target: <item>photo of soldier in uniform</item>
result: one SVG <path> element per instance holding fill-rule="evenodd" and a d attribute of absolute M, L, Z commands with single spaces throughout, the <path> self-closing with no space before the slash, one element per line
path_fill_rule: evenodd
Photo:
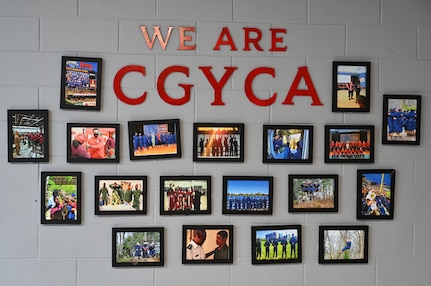
<path fill-rule="evenodd" d="M 160 120 L 138 121 L 128 121 L 129 137 L 129 151 L 131 160 L 177 157 L 181 157 L 181 146 L 180 127 L 178 118 L 171 120 Z"/>
<path fill-rule="evenodd" d="M 289 212 L 305 212 L 310 211 L 334 212 L 338 211 L 338 175 L 289 175 Z"/>
<path fill-rule="evenodd" d="M 233 225 L 183 225 L 183 245 L 182 260 L 183 264 L 204 263 L 233 263 Z"/>
<path fill-rule="evenodd" d="M 187 214 L 211 214 L 211 176 L 160 176 L 160 215 Z"/>
<path fill-rule="evenodd" d="M 301 225 L 276 225 L 274 226 L 252 226 L 252 264 L 290 263 L 295 262 L 302 262 L 301 247 Z"/>
<path fill-rule="evenodd" d="M 273 177 L 260 176 L 223 176 L 223 205 L 222 214 L 272 214 L 273 202 L 272 196 L 273 192 Z"/>
<path fill-rule="evenodd" d="M 146 200 L 147 176 L 95 176 L 95 200 L 96 204 L 95 206 L 97 215 L 110 214 L 146 214 Z"/>
<path fill-rule="evenodd" d="M 155 227 L 151 228 L 112 228 L 112 267 L 148 266 L 164 266 L 164 229 L 160 227 Z"/>

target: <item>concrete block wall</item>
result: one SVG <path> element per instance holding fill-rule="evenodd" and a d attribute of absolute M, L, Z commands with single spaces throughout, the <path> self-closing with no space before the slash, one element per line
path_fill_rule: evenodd
<path fill-rule="evenodd" d="M 144 284 L 149 285 L 261 285 L 270 283 L 308 286 L 319 285 L 407 285 L 424 286 L 430 283 L 431 194 L 428 190 L 431 158 L 430 111 L 431 45 L 431 3 L 427 0 L 307 0 L 216 0 L 0 0 L 0 121 L 3 138 L 0 142 L 0 270 L 1 284 L 7 286 L 60 284 L 67 286 Z M 50 109 L 50 163 L 7 163 L 6 111 L 13 108 Z M 63 110 L 59 108 L 61 59 L 62 55 L 103 57 L 103 98 L 100 112 Z M 41 171 L 79 171 L 83 173 L 82 224 L 78 226 L 49 226 L 40 224 L 40 175 Z M 72 164 L 66 162 L 66 122 L 107 122 L 121 124 L 120 164 Z M 116 226 L 164 226 L 166 235 L 165 266 L 121 269 L 111 267 L 111 229 Z M 183 157 L 176 159 L 141 161 L 130 161 L 128 155 L 127 120 L 180 118 L 183 141 Z M 144 216 L 94 216 L 94 179 L 96 175 L 148 175 L 148 214 Z M 211 216 L 159 216 L 159 175 L 212 175 L 213 183 L 213 203 Z M 234 261 L 233 265 L 181 265 L 181 224 L 234 224 Z M 193 122 L 244 122 L 246 127 L 245 163 L 194 163 L 192 159 Z M 274 175 L 275 206 L 273 216 L 230 216 L 221 214 L 222 175 Z M 264 123 L 311 124 L 315 127 L 313 164 L 304 165 L 270 165 L 261 163 L 262 127 Z M 372 63 L 371 113 L 331 113 L 331 80 L 332 60 L 368 60 Z M 250 227 L 262 224 L 301 224 L 303 228 L 303 263 L 251 266 Z M 360 168 L 393 168 L 397 170 L 395 218 L 390 221 L 356 221 L 356 170 Z M 356 265 L 318 265 L 318 226 L 326 224 L 366 224 L 370 226 L 369 263 Z M 390 146 L 381 144 L 382 96 L 386 94 L 422 94 L 422 137 L 420 146 Z M 376 126 L 375 164 L 324 164 L 324 124 L 372 124 Z M 339 213 L 287 213 L 288 174 L 337 173 L 340 177 Z M 195 26 L 195 51 L 177 51 L 178 35 L 174 33 L 166 51 L 157 45 L 149 51 L 139 30 L 138 25 Z M 190 68 L 189 78 L 173 74 L 166 83 L 169 94 L 182 94 L 177 82 L 194 83 L 191 101 L 181 106 L 172 106 L 160 100 L 156 87 L 157 76 L 166 66 L 183 65 Z M 310 98 L 294 97 L 294 105 L 281 105 L 299 66 L 307 66 L 323 106 L 311 106 Z M 271 107 L 259 107 L 250 102 L 244 94 L 244 80 L 250 70 L 259 66 L 269 66 L 276 70 L 276 78 L 258 78 L 254 87 L 257 95 L 264 97 L 277 91 L 279 97 Z M 118 69 L 130 64 L 145 65 L 147 77 L 131 75 L 122 80 L 123 89 L 130 96 L 139 96 L 145 89 L 149 94 L 145 103 L 133 107 L 118 100 L 113 90 L 113 79 Z M 214 93 L 198 66 L 212 66 L 215 76 L 222 76 L 225 66 L 238 66 L 237 70 L 223 90 L 224 106 L 211 106 Z M 266 51 L 243 51 L 242 27 L 255 27 L 264 30 L 262 44 Z M 285 53 L 270 53 L 268 28 L 286 28 L 285 44 L 289 47 Z M 214 51 L 213 47 L 222 28 L 228 26 L 239 49 Z"/>

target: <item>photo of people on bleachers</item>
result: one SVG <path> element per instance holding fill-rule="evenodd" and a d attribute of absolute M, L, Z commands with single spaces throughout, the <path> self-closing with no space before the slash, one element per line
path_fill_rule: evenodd
<path fill-rule="evenodd" d="M 98 89 L 99 74 L 100 64 L 98 60 L 94 61 L 80 61 L 72 59 L 68 60 L 66 58 L 63 78 L 64 98 L 63 98 L 65 105 L 89 107 L 95 107 L 97 104 L 99 90 Z"/>

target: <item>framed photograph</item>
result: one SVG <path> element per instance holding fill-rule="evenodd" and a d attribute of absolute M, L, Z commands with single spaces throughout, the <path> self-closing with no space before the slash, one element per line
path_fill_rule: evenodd
<path fill-rule="evenodd" d="M 395 183 L 395 169 L 376 169 L 374 170 L 357 170 L 357 219 L 393 219 L 394 215 Z"/>
<path fill-rule="evenodd" d="M 223 176 L 223 197 L 222 214 L 254 214 L 271 215 L 273 211 L 273 176 Z"/>
<path fill-rule="evenodd" d="M 211 176 L 160 176 L 160 215 L 168 215 L 211 214 Z"/>
<path fill-rule="evenodd" d="M 368 226 L 356 225 L 348 226 L 347 224 L 342 226 L 319 226 L 319 264 L 358 263 L 368 263 L 368 244 L 369 230 Z"/>
<path fill-rule="evenodd" d="M 164 227 L 131 227 L 129 228 L 112 228 L 112 267 L 129 267 L 160 266 L 164 266 Z"/>
<path fill-rule="evenodd" d="M 370 66 L 370 62 L 351 62 L 335 61 L 333 64 L 333 82 L 332 111 L 335 112 L 370 112 L 370 75 L 371 71 Z"/>
<path fill-rule="evenodd" d="M 233 239 L 234 235 L 233 230 L 233 225 L 183 225 L 183 241 L 182 264 L 219 263 L 224 263 L 233 264 Z"/>
<path fill-rule="evenodd" d="M 120 124 L 94 123 L 67 123 L 67 162 L 87 162 L 114 163 L 119 162 L 120 146 Z"/>
<path fill-rule="evenodd" d="M 94 58 L 74 57 L 62 56 L 61 90 L 60 108 L 63 109 L 99 110 L 100 110 L 102 74 L 102 58 Z"/>
<path fill-rule="evenodd" d="M 421 108 L 421 95 L 383 95 L 383 113 L 382 144 L 411 145 L 420 145 L 420 130 Z"/>
<path fill-rule="evenodd" d="M 263 163 L 312 163 L 313 147 L 313 126 L 276 125 L 263 125 Z"/>
<path fill-rule="evenodd" d="M 166 120 L 131 121 L 128 122 L 129 140 L 129 146 L 130 160 L 152 159 L 169 158 L 181 157 L 181 136 L 179 119 L 168 119 Z"/>
<path fill-rule="evenodd" d="M 8 118 L 8 162 L 49 162 L 49 115 L 48 110 L 7 110 Z"/>
<path fill-rule="evenodd" d="M 338 212 L 338 175 L 307 175 L 289 175 L 289 212 Z"/>
<path fill-rule="evenodd" d="M 264 226 L 252 226 L 251 231 L 251 237 L 252 239 L 251 244 L 255 247 L 252 247 L 252 264 L 263 264 L 286 263 L 297 263 L 302 262 L 301 246 L 302 247 L 301 225 L 273 225 L 275 226 L 266 225 Z"/>
<path fill-rule="evenodd" d="M 193 142 L 193 161 L 210 162 L 244 162 L 244 124 L 240 123 L 194 123 Z"/>
<path fill-rule="evenodd" d="M 139 215 L 147 213 L 147 176 L 95 176 L 95 214 L 98 215 Z"/>
<path fill-rule="evenodd" d="M 348 126 L 332 125 L 325 125 L 325 163 L 374 163 L 374 125 L 352 125 Z"/>
<path fill-rule="evenodd" d="M 81 172 L 41 172 L 41 224 L 81 224 L 81 219 L 82 215 L 81 208 Z"/>

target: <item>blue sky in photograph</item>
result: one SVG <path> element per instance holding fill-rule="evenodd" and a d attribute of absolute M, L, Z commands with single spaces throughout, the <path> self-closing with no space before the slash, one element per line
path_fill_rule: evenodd
<path fill-rule="evenodd" d="M 265 180 L 229 180 L 227 183 L 227 193 L 230 194 L 248 193 L 252 194 L 256 193 L 269 194 L 269 181 Z"/>

